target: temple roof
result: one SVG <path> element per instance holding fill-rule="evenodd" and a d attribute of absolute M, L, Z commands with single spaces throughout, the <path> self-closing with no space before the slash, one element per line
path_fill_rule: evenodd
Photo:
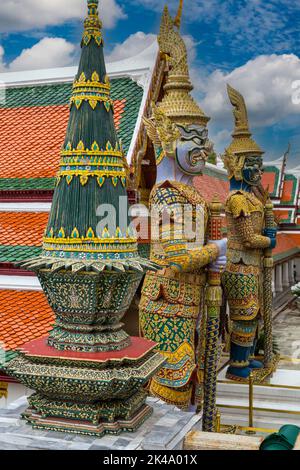
<path fill-rule="evenodd" d="M 5 356 L 27 342 L 41 337 L 47 334 L 50 330 L 54 322 L 54 315 L 43 292 L 12 290 L 0 290 L 0 303 L 1 307 L 0 326 L 0 335 L 1 347 L 4 345 Z"/>
<path fill-rule="evenodd" d="M 213 196 L 217 195 L 223 204 L 225 202 L 229 192 L 229 182 L 227 177 L 227 173 L 223 170 L 217 168 L 211 164 L 207 164 L 203 175 L 199 176 L 194 179 L 194 185 L 198 190 L 204 198 L 204 199 L 208 201 L 212 200 Z"/>
<path fill-rule="evenodd" d="M 23 260 L 40 254 L 43 234 L 48 220 L 49 214 L 46 212 L 21 212 L 0 212 L 0 263 L 10 263 Z"/>
<path fill-rule="evenodd" d="M 38 190 L 49 191 L 54 189 L 54 178 L 59 164 L 60 152 L 64 139 L 69 113 L 69 104 L 73 81 L 77 71 L 77 67 L 66 67 L 62 68 L 4 73 L 0 74 L 1 99 L 0 104 L 0 126 L 1 130 L 0 139 L 0 191 L 31 191 Z M 107 64 L 107 72 L 111 80 L 111 96 L 114 102 L 115 110 L 114 120 L 118 135 L 122 140 L 124 149 L 129 160 L 137 131 L 138 124 L 142 117 L 142 109 L 146 100 L 157 55 L 157 46 L 155 41 L 151 46 L 137 56 Z"/>
<path fill-rule="evenodd" d="M 72 83 L 77 72 L 77 66 L 69 67 L 57 67 L 49 69 L 39 69 L 0 73 L 1 87 L 3 83 L 7 89 L 23 86 L 61 83 L 67 82 Z M 106 63 L 107 72 L 111 79 L 129 77 L 141 83 L 146 82 L 147 76 L 151 72 L 155 65 L 156 58 L 158 51 L 158 47 L 155 40 L 151 45 L 139 53 L 126 59 Z"/>
<path fill-rule="evenodd" d="M 265 171 L 262 179 L 264 187 L 269 187 L 269 191 L 272 197 L 279 197 L 280 185 L 281 180 L 280 175 L 281 177 L 281 172 L 279 168 L 275 166 L 271 165 L 267 165 L 269 166 L 265 167 Z"/>
<path fill-rule="evenodd" d="M 279 233 L 277 239 L 277 245 L 273 252 L 275 262 L 282 261 L 280 260 L 287 258 L 288 256 L 292 256 L 291 257 L 300 253 L 300 248 L 298 243 L 292 237 L 287 234 L 283 233 Z"/>
<path fill-rule="evenodd" d="M 64 140 L 69 114 L 69 101 L 72 88 L 72 83 L 61 83 L 63 84 L 33 85 L 24 87 L 10 88 L 6 91 L 6 105 L 0 105 L 0 163 L 1 167 L 0 190 L 27 190 L 34 189 L 47 190 L 54 189 L 54 177 L 57 171 L 60 157 L 60 150 Z M 118 134 L 122 140 L 125 152 L 128 152 L 134 132 L 143 96 L 143 89 L 129 77 L 112 79 L 112 96 L 115 106 L 114 120 Z"/>

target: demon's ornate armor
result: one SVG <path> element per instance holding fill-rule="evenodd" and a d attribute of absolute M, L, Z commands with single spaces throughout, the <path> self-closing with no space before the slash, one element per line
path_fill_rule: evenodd
<path fill-rule="evenodd" d="M 264 206 L 253 194 L 242 191 L 232 191 L 226 203 L 226 211 L 228 235 L 227 268 L 223 278 L 225 290 L 230 308 L 231 319 L 233 323 L 232 342 L 244 347 L 252 347 L 257 328 L 257 317 L 262 305 L 262 270 L 263 250 L 270 246 L 270 240 L 262 235 L 264 227 Z"/>
<path fill-rule="evenodd" d="M 159 344 L 159 350 L 166 360 L 164 366 L 151 382 L 150 392 L 168 402 L 183 408 L 187 408 L 191 402 L 193 386 L 197 380 L 196 373 L 196 364 L 202 368 L 201 357 L 196 358 L 197 342 L 202 340 L 196 336 L 197 326 L 201 320 L 198 313 L 203 312 L 204 296 L 204 288 L 206 284 L 206 274 L 205 267 L 218 257 L 218 246 L 211 244 L 199 246 L 195 237 L 188 240 L 183 237 L 183 228 L 180 222 L 180 218 L 176 218 L 176 211 L 190 211 L 190 218 L 196 223 L 200 210 L 202 214 L 201 224 L 204 235 L 208 221 L 208 209 L 204 200 L 194 188 L 177 182 L 166 182 L 154 187 L 150 200 L 151 208 L 155 206 L 159 220 L 159 240 L 152 239 L 151 254 L 151 259 L 164 268 L 156 274 L 147 273 L 142 292 L 142 298 L 140 306 L 140 322 L 143 335 Z M 167 223 L 163 222 L 163 214 L 166 209 L 175 215 Z"/>
<path fill-rule="evenodd" d="M 148 273 L 144 282 L 140 307 L 140 320 L 141 334 L 158 343 L 158 349 L 165 358 L 166 362 L 160 372 L 150 381 L 150 393 L 183 409 L 187 409 L 200 389 L 198 386 L 203 360 L 202 354 L 203 332 L 201 325 L 204 303 L 204 287 L 206 283 L 206 266 L 216 260 L 223 249 L 216 243 L 209 243 L 206 236 L 209 219 L 208 206 L 197 190 L 192 185 L 192 176 L 199 175 L 211 150 L 206 125 L 209 119 L 191 97 L 190 92 L 193 88 L 189 77 L 186 47 L 167 10 L 165 8 L 159 39 L 160 49 L 163 55 L 167 56 L 170 67 L 165 88 L 165 96 L 157 106 L 153 104 L 153 117 L 145 120 L 148 134 L 155 147 L 157 162 L 158 184 L 153 188 L 150 199 L 152 235 L 151 240 L 151 259 L 163 268 L 155 274 Z"/>
<path fill-rule="evenodd" d="M 230 316 L 232 323 L 231 346 L 231 362 L 226 377 L 239 381 L 247 380 L 252 369 L 261 368 L 263 364 L 251 358 L 255 344 L 259 318 L 263 313 L 263 269 L 264 251 L 274 245 L 276 233 L 265 232 L 265 206 L 264 195 L 262 191 L 259 193 L 263 196 L 259 198 L 253 193 L 260 184 L 262 168 L 262 151 L 252 139 L 248 127 L 247 109 L 243 98 L 234 88 L 228 87 L 228 91 L 231 102 L 234 107 L 236 126 L 233 136 L 233 141 L 227 150 L 224 159 L 225 167 L 227 168 L 231 186 L 231 191 L 226 202 L 226 212 L 228 235 L 227 266 L 223 276 L 223 284 L 230 310 Z"/>

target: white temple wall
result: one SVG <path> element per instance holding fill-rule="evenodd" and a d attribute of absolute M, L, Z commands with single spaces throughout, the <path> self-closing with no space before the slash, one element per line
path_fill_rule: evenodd
<path fill-rule="evenodd" d="M 6 408 L 12 403 L 20 398 L 26 396 L 28 396 L 33 392 L 25 386 L 21 384 L 12 383 L 8 383 L 8 394 L 7 398 L 4 397 L 0 399 L 0 409 L 4 409 Z"/>

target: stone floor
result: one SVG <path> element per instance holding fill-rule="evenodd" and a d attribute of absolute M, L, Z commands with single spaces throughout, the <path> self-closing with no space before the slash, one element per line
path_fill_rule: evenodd
<path fill-rule="evenodd" d="M 122 450 L 168 450 L 181 449 L 185 435 L 196 427 L 200 429 L 201 416 L 193 413 L 185 413 L 156 399 L 148 398 L 148 404 L 153 407 L 153 414 L 136 433 L 123 433 L 117 436 L 107 435 L 100 439 L 86 436 L 36 430 L 19 418 L 27 405 L 27 398 L 23 397 L 12 404 L 5 410 L 0 410 L 0 450 Z"/>
<path fill-rule="evenodd" d="M 279 346 L 281 355 L 290 358 L 294 358 L 294 362 L 289 365 L 288 360 L 284 367 L 296 368 L 300 368 L 300 310 L 297 308 L 296 303 L 291 303 L 284 311 L 277 316 L 274 322 L 273 330 L 274 338 Z"/>

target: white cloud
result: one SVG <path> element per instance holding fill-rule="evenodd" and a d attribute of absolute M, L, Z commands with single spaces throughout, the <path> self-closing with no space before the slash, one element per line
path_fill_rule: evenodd
<path fill-rule="evenodd" d="M 300 79 L 300 60 L 296 55 L 292 54 L 279 55 L 273 54 L 271 55 L 262 55 L 229 73 L 217 70 L 201 81 L 202 90 L 205 92 L 205 96 L 201 103 L 206 113 L 212 116 L 214 122 L 221 124 L 232 123 L 232 108 L 227 97 L 226 84 L 228 83 L 239 91 L 244 95 L 247 105 L 250 117 L 250 122 L 252 127 L 266 127 L 279 123 L 283 123 L 286 118 L 292 115 L 300 114 L 300 105 L 293 104 L 292 96 L 294 91 L 292 87 L 293 81 Z"/>
<path fill-rule="evenodd" d="M 154 34 L 146 34 L 140 31 L 131 35 L 122 43 L 116 44 L 110 54 L 107 55 L 106 58 L 108 62 L 112 62 L 122 60 L 130 57 L 134 57 L 146 49 L 152 44 L 156 41 L 157 36 Z"/>
<path fill-rule="evenodd" d="M 74 65 L 74 55 L 76 48 L 74 45 L 62 38 L 50 38 L 46 37 L 30 48 L 23 50 L 19 56 L 8 65 L 3 63 L 4 50 L 0 45 L 0 68 L 1 72 L 16 71 L 50 68 L 55 67 Z"/>
<path fill-rule="evenodd" d="M 83 20 L 86 15 L 87 7 L 86 0 L 2 0 L 0 4 L 0 33 L 7 33 L 17 31 L 27 31 L 33 29 L 40 29 L 47 26 L 60 25 L 67 21 L 76 20 Z M 99 9 L 101 18 L 106 28 L 112 28 L 116 25 L 117 21 L 126 17 L 122 7 L 118 4 L 116 0 L 101 0 Z"/>
<path fill-rule="evenodd" d="M 188 53 L 188 59 L 191 65 L 195 60 L 197 55 L 197 47 L 200 43 L 201 42 L 197 42 L 193 36 L 189 35 L 182 35 L 186 45 Z"/>
<path fill-rule="evenodd" d="M 4 56 L 5 52 L 4 49 L 0 44 L 0 72 L 6 71 L 5 70 Z"/>
<path fill-rule="evenodd" d="M 224 142 L 229 142 L 231 137 L 231 133 L 229 130 L 225 129 L 223 130 L 221 130 L 215 133 L 214 132 L 213 139 L 212 139 L 214 144 L 217 149 L 221 148 L 224 146 Z M 212 138 L 212 135 L 209 137 Z"/>
<path fill-rule="evenodd" d="M 143 32 L 139 31 L 126 38 L 124 42 L 116 44 L 110 53 L 106 55 L 106 61 L 111 62 L 117 61 L 136 56 L 144 51 L 153 44 L 157 42 L 157 35 L 149 33 L 147 34 Z M 196 48 L 198 44 L 192 36 L 188 35 L 184 35 L 183 38 L 185 41 L 188 51 L 190 63 L 195 60 L 197 51 L 196 52 Z M 153 60 L 152 56 L 148 59 Z"/>

